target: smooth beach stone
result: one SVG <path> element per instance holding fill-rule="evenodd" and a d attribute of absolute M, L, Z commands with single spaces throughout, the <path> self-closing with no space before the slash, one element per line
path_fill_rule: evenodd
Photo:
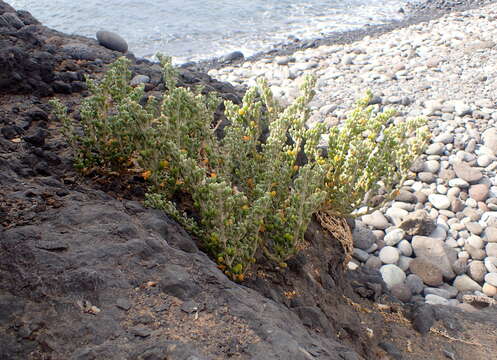
<path fill-rule="evenodd" d="M 418 179 L 423 182 L 429 184 L 434 183 L 436 180 L 436 178 L 434 174 L 429 172 L 421 172 L 417 174 Z"/>
<path fill-rule="evenodd" d="M 497 288 L 497 273 L 487 273 L 484 278 L 485 282 L 493 286 L 496 286 Z"/>
<path fill-rule="evenodd" d="M 439 286 L 443 284 L 443 274 L 440 268 L 434 264 L 427 260 L 420 258 L 414 258 L 411 262 L 409 266 L 409 270 L 414 274 L 421 278 L 424 284 L 431 286 Z"/>
<path fill-rule="evenodd" d="M 407 272 L 413 259 L 410 257 L 404 256 L 400 256 L 398 261 L 396 265 L 404 271 Z"/>
<path fill-rule="evenodd" d="M 376 238 L 372 231 L 366 226 L 363 223 L 356 221 L 354 229 L 352 233 L 352 238 L 354 247 L 364 250 L 368 249 L 372 246 L 376 239 Z"/>
<path fill-rule="evenodd" d="M 456 275 L 460 275 L 466 273 L 468 265 L 467 264 L 467 257 L 463 257 L 458 259 L 452 263 L 452 268 L 454 272 Z"/>
<path fill-rule="evenodd" d="M 457 258 L 457 252 L 444 244 L 443 240 L 435 238 L 422 236 L 414 236 L 411 243 L 415 254 L 418 258 L 422 258 L 435 265 L 442 271 L 444 278 L 452 279 L 455 275 L 452 269 L 452 264 Z"/>
<path fill-rule="evenodd" d="M 405 235 L 405 231 L 401 229 L 394 229 L 386 234 L 383 240 L 384 240 L 385 244 L 389 246 L 393 246 L 400 242 L 404 237 Z"/>
<path fill-rule="evenodd" d="M 477 201 L 484 201 L 487 199 L 489 191 L 489 186 L 486 184 L 478 184 L 470 186 L 469 191 L 469 196 L 473 199 Z"/>
<path fill-rule="evenodd" d="M 449 305 L 448 300 L 440 296 L 432 294 L 429 294 L 425 296 L 425 301 L 427 304 L 436 305 Z"/>
<path fill-rule="evenodd" d="M 469 222 L 465 224 L 465 226 L 471 233 L 475 235 L 479 235 L 483 232 L 483 228 L 479 223 L 473 222 Z"/>
<path fill-rule="evenodd" d="M 452 294 L 448 291 L 444 289 L 440 288 L 427 287 L 425 288 L 424 288 L 423 292 L 425 295 L 426 296 L 431 294 L 432 295 L 436 295 L 443 298 L 448 299 L 452 298 Z"/>
<path fill-rule="evenodd" d="M 412 296 L 412 293 L 410 288 L 404 283 L 400 283 L 393 286 L 390 291 L 392 295 L 401 301 L 405 303 L 409 302 Z"/>
<path fill-rule="evenodd" d="M 483 144 L 484 144 L 486 148 L 490 149 L 493 153 L 495 155 L 497 155 L 497 128 L 493 127 L 488 129 L 482 134 Z"/>
<path fill-rule="evenodd" d="M 96 36 L 99 44 L 111 50 L 120 51 L 118 52 L 126 53 L 128 49 L 128 45 L 126 41 L 119 35 L 113 32 L 107 31 L 102 31 L 97 32 Z"/>
<path fill-rule="evenodd" d="M 406 240 L 402 240 L 398 243 L 397 248 L 398 248 L 401 255 L 407 256 L 411 256 L 413 252 L 413 250 L 410 242 Z"/>
<path fill-rule="evenodd" d="M 492 163 L 492 160 L 493 162 L 495 158 L 485 154 L 483 154 L 477 158 L 477 162 L 478 166 L 482 167 L 486 167 Z"/>
<path fill-rule="evenodd" d="M 386 218 L 381 212 L 377 210 L 371 214 L 365 215 L 361 218 L 362 222 L 367 225 L 371 226 L 376 229 L 384 230 L 390 226 L 390 224 Z"/>
<path fill-rule="evenodd" d="M 145 75 L 135 75 L 130 82 L 131 87 L 132 86 L 135 86 L 141 84 L 145 84 L 150 82 L 150 77 Z"/>
<path fill-rule="evenodd" d="M 476 282 L 467 275 L 463 274 L 456 277 L 454 281 L 453 286 L 457 288 L 460 292 L 467 291 L 481 291 L 482 287 Z"/>
<path fill-rule="evenodd" d="M 389 289 L 398 284 L 399 284 L 403 283 L 406 278 L 406 273 L 397 266 L 393 264 L 386 264 L 388 265 L 384 265 L 380 268 L 380 272 L 384 281 Z"/>
<path fill-rule="evenodd" d="M 409 274 L 411 275 L 408 275 L 405 282 L 406 284 L 410 289 L 413 294 L 421 294 L 425 286 L 422 280 L 418 275 L 414 274 Z"/>
<path fill-rule="evenodd" d="M 490 257 L 497 257 L 497 243 L 487 243 L 487 245 L 485 247 L 486 255 Z"/>
<path fill-rule="evenodd" d="M 361 262 L 366 262 L 369 257 L 369 254 L 365 251 L 358 248 L 354 248 L 353 251 L 352 255 L 353 257 Z"/>
<path fill-rule="evenodd" d="M 453 164 L 454 171 L 455 171 L 457 176 L 462 179 L 468 182 L 469 183 L 475 183 L 479 181 L 483 176 L 480 170 L 473 167 L 468 164 L 469 163 L 458 161 Z"/>
<path fill-rule="evenodd" d="M 478 260 L 475 260 L 470 263 L 468 267 L 467 274 L 474 280 L 480 283 L 483 282 L 484 279 L 487 272 L 486 268 L 483 262 Z"/>
<path fill-rule="evenodd" d="M 486 228 L 484 232 L 485 239 L 487 242 L 496 243 L 497 243 L 497 227 L 490 226 Z"/>
<path fill-rule="evenodd" d="M 385 247 L 381 249 L 379 253 L 379 257 L 384 264 L 396 264 L 399 259 L 399 253 L 397 249 L 391 246 L 385 246 Z"/>
<path fill-rule="evenodd" d="M 482 249 L 484 245 L 483 241 L 479 236 L 475 235 L 471 235 L 466 241 L 467 244 L 477 249 Z"/>
<path fill-rule="evenodd" d="M 446 209 L 450 208 L 451 204 L 449 198 L 445 195 L 436 194 L 432 194 L 428 196 L 428 199 L 433 206 L 438 209 Z"/>
<path fill-rule="evenodd" d="M 381 260 L 376 256 L 370 256 L 367 260 L 365 264 L 365 266 L 375 269 L 380 269 L 383 264 Z"/>
<path fill-rule="evenodd" d="M 489 284 L 485 282 L 482 288 L 482 291 L 486 296 L 493 297 L 497 295 L 497 287 Z"/>
<path fill-rule="evenodd" d="M 484 261 L 485 266 L 488 272 L 493 272 L 497 273 L 497 257 L 486 257 Z"/>
<path fill-rule="evenodd" d="M 429 172 L 435 174 L 440 170 L 440 164 L 438 161 L 434 160 L 429 160 L 424 163 L 424 170 L 425 172 Z"/>
<path fill-rule="evenodd" d="M 425 151 L 426 154 L 431 155 L 439 155 L 443 154 L 445 147 L 446 146 L 442 143 L 434 143 L 430 145 L 429 145 Z"/>

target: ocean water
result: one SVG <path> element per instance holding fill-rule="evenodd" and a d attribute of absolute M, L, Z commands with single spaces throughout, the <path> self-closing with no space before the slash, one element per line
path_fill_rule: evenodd
<path fill-rule="evenodd" d="M 408 0 L 228 0 L 108 0 L 104 2 L 100 0 L 5 0 L 15 8 L 27 10 L 46 25 L 60 31 L 93 37 L 98 30 L 107 30 L 117 32 L 127 40 L 131 51 L 140 57 L 152 57 L 155 53 L 160 52 L 173 56 L 176 62 L 203 60 L 223 55 L 236 50 L 242 51 L 246 57 L 270 49 L 293 38 L 303 39 L 313 39 L 328 35 L 334 32 L 354 29 L 370 24 L 380 24 L 393 19 L 402 19 L 402 14 L 398 11 Z"/>

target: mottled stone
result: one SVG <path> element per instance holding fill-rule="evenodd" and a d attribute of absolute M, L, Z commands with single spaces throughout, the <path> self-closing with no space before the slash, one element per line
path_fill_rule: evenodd
<path fill-rule="evenodd" d="M 409 269 L 412 273 L 420 277 L 424 283 L 430 286 L 438 286 L 443 284 L 443 275 L 441 269 L 429 261 L 422 258 L 415 258 L 410 264 Z"/>

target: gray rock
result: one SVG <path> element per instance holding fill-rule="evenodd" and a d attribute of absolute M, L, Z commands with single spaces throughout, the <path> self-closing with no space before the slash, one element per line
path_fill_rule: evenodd
<path fill-rule="evenodd" d="M 497 257 L 497 243 L 487 243 L 486 248 L 485 246 L 486 254 L 487 256 L 492 257 Z"/>
<path fill-rule="evenodd" d="M 492 243 L 497 243 L 497 227 L 490 226 L 486 228 L 484 233 L 486 241 Z"/>
<path fill-rule="evenodd" d="M 413 236 L 412 245 L 415 254 L 418 257 L 426 260 L 442 270 L 444 278 L 448 279 L 452 279 L 455 275 L 452 269 L 452 264 L 457 258 L 457 252 L 444 244 L 443 240 L 424 236 Z"/>
<path fill-rule="evenodd" d="M 466 227 L 471 233 L 475 235 L 479 235 L 482 233 L 483 229 L 483 227 L 478 223 L 474 222 L 470 222 L 465 224 Z M 496 237 L 497 235 L 497 230 L 496 232 Z"/>
<path fill-rule="evenodd" d="M 485 282 L 495 287 L 497 287 L 497 273 L 487 273 L 484 278 Z"/>
<path fill-rule="evenodd" d="M 385 244 L 389 246 L 394 246 L 398 243 L 403 239 L 405 235 L 405 231 L 401 229 L 394 229 L 386 234 L 383 240 L 384 240 Z"/>
<path fill-rule="evenodd" d="M 128 50 L 128 45 L 126 41 L 119 35 L 113 32 L 107 31 L 102 31 L 97 32 L 96 36 L 99 44 L 111 50 L 120 51 L 118 52 L 126 53 Z"/>
<path fill-rule="evenodd" d="M 397 266 L 393 264 L 386 264 L 388 265 L 384 265 L 380 268 L 380 272 L 384 281 L 389 289 L 398 284 L 399 284 L 403 283 L 406 278 L 406 273 Z"/>
<path fill-rule="evenodd" d="M 495 257 L 488 257 L 484 259 L 484 264 L 488 272 L 490 272 L 497 273 L 497 258 Z"/>
<path fill-rule="evenodd" d="M 377 229 L 383 230 L 389 227 L 390 225 L 388 221 L 384 215 L 379 211 L 378 210 L 370 214 L 362 216 L 361 220 L 367 225 L 371 226 Z"/>
<path fill-rule="evenodd" d="M 425 286 L 424 285 L 423 281 L 418 275 L 414 274 L 411 274 L 407 276 L 406 280 L 406 284 L 410 289 L 413 294 L 420 294 L 423 290 Z"/>
<path fill-rule="evenodd" d="M 449 198 L 445 195 L 436 194 L 432 194 L 428 196 L 428 199 L 433 206 L 438 209 L 446 209 L 450 208 L 451 204 Z"/>
<path fill-rule="evenodd" d="M 416 197 L 412 192 L 405 190 L 401 189 L 399 192 L 399 193 L 395 198 L 396 201 L 411 203 L 415 204 L 417 202 L 417 198 Z"/>
<path fill-rule="evenodd" d="M 375 269 L 380 269 L 383 264 L 381 260 L 376 256 L 370 256 L 367 260 L 365 264 L 365 266 Z"/>
<path fill-rule="evenodd" d="M 376 238 L 372 231 L 366 226 L 361 222 L 356 221 L 355 227 L 352 233 L 354 247 L 364 250 L 369 249 L 375 242 Z"/>
<path fill-rule="evenodd" d="M 150 82 L 150 77 L 145 75 L 137 75 L 133 77 L 134 78 L 130 81 L 130 85 L 133 86 L 135 86 L 141 84 L 145 84 Z"/>
<path fill-rule="evenodd" d="M 436 181 L 436 177 L 433 173 L 427 172 L 421 172 L 417 174 L 418 179 L 423 182 L 429 184 L 433 183 Z"/>
<path fill-rule="evenodd" d="M 442 155 L 445 149 L 445 145 L 442 143 L 434 143 L 430 145 L 429 145 L 425 151 L 426 154 L 429 155 Z"/>
<path fill-rule="evenodd" d="M 466 181 L 460 178 L 453 178 L 448 181 L 448 185 L 451 187 L 456 187 L 464 189 L 468 187 L 469 187 L 469 183 Z"/>
<path fill-rule="evenodd" d="M 369 254 L 365 251 L 358 248 L 354 248 L 353 251 L 352 256 L 356 259 L 362 262 L 366 262 L 369 257 Z"/>
<path fill-rule="evenodd" d="M 221 57 L 219 60 L 222 63 L 230 63 L 235 61 L 244 59 L 244 56 L 242 52 L 238 51 L 234 51 Z"/>
<path fill-rule="evenodd" d="M 482 134 L 483 144 L 484 144 L 486 148 L 490 149 L 493 153 L 493 155 L 497 155 L 497 128 L 493 127 L 488 129 Z"/>
<path fill-rule="evenodd" d="M 399 259 L 399 253 L 397 249 L 391 246 L 385 246 L 385 247 L 381 249 L 379 253 L 379 257 L 384 264 L 396 264 Z"/>
<path fill-rule="evenodd" d="M 410 264 L 411 263 L 413 259 L 410 257 L 404 256 L 400 256 L 400 257 L 397 263 L 397 266 L 406 272 L 409 268 Z"/>
<path fill-rule="evenodd" d="M 429 294 L 425 296 L 426 302 L 427 304 L 436 305 L 449 305 L 448 300 L 440 296 L 432 294 Z"/>
<path fill-rule="evenodd" d="M 412 293 L 409 287 L 404 283 L 400 283 L 393 286 L 390 291 L 392 295 L 401 301 L 405 303 L 409 302 L 412 296 Z"/>
<path fill-rule="evenodd" d="M 425 172 L 429 172 L 435 174 L 440 170 L 440 164 L 438 161 L 434 160 L 427 160 L 424 165 L 424 169 L 423 169 Z"/>
<path fill-rule="evenodd" d="M 467 275 L 463 274 L 456 277 L 453 284 L 458 290 L 462 292 L 467 291 L 482 291 L 482 287 L 476 282 Z"/>
<path fill-rule="evenodd" d="M 458 161 L 453 164 L 454 171 L 455 171 L 457 176 L 462 179 L 470 183 L 475 183 L 479 181 L 483 176 L 480 170 L 472 167 L 467 163 L 465 162 Z"/>
<path fill-rule="evenodd" d="M 413 251 L 412 247 L 409 241 L 405 240 L 403 240 L 399 242 L 397 246 L 401 255 L 407 256 L 411 256 Z"/>
<path fill-rule="evenodd" d="M 470 277 L 477 282 L 481 283 L 484 279 L 486 274 L 487 273 L 486 268 L 483 262 L 478 260 L 474 260 L 469 264 L 467 272 Z"/>
<path fill-rule="evenodd" d="M 467 260 L 464 258 L 460 258 L 453 262 L 452 267 L 452 268 L 456 275 L 460 275 L 466 273 L 467 269 Z"/>

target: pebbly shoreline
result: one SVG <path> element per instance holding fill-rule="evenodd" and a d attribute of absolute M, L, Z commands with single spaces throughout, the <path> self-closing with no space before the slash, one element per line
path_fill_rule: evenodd
<path fill-rule="evenodd" d="M 272 59 L 278 56 L 289 56 L 299 51 L 327 45 L 348 44 L 359 41 L 368 36 L 378 36 L 402 28 L 436 19 L 446 14 L 456 11 L 460 11 L 477 8 L 489 3 L 495 2 L 495 0 L 430 0 L 410 3 L 405 8 L 400 8 L 399 12 L 406 14 L 402 20 L 394 20 L 378 25 L 367 25 L 354 30 L 333 33 L 323 37 L 305 40 L 294 38 L 285 43 L 275 44 L 273 49 L 257 53 L 249 57 L 245 58 L 241 52 L 236 51 L 221 57 L 202 61 L 185 63 L 181 67 L 191 68 L 197 71 L 201 71 L 206 72 L 213 69 L 219 69 L 228 65 Z"/>
<path fill-rule="evenodd" d="M 376 95 L 373 102 L 377 108 L 394 107 L 399 111 L 395 121 L 426 115 L 433 135 L 432 142 L 420 159 L 413 165 L 411 177 L 405 182 L 398 198 L 380 210 L 355 222 L 353 259 L 348 266 L 351 271 L 363 266 L 378 269 L 393 294 L 403 301 L 408 301 L 459 306 L 463 303 L 483 302 L 494 303 L 497 296 L 497 73 L 497 4 L 490 4 L 479 8 L 446 14 L 440 18 L 398 29 L 374 38 L 369 36 L 359 41 L 348 44 L 327 45 L 299 51 L 290 56 L 282 56 L 211 70 L 208 75 L 238 85 L 252 85 L 257 77 L 266 76 L 276 96 L 285 104 L 298 94 L 298 84 L 306 73 L 318 76 L 317 94 L 311 105 L 315 111 L 308 124 L 323 122 L 330 126 L 339 124 L 356 99 L 368 88 Z"/>

